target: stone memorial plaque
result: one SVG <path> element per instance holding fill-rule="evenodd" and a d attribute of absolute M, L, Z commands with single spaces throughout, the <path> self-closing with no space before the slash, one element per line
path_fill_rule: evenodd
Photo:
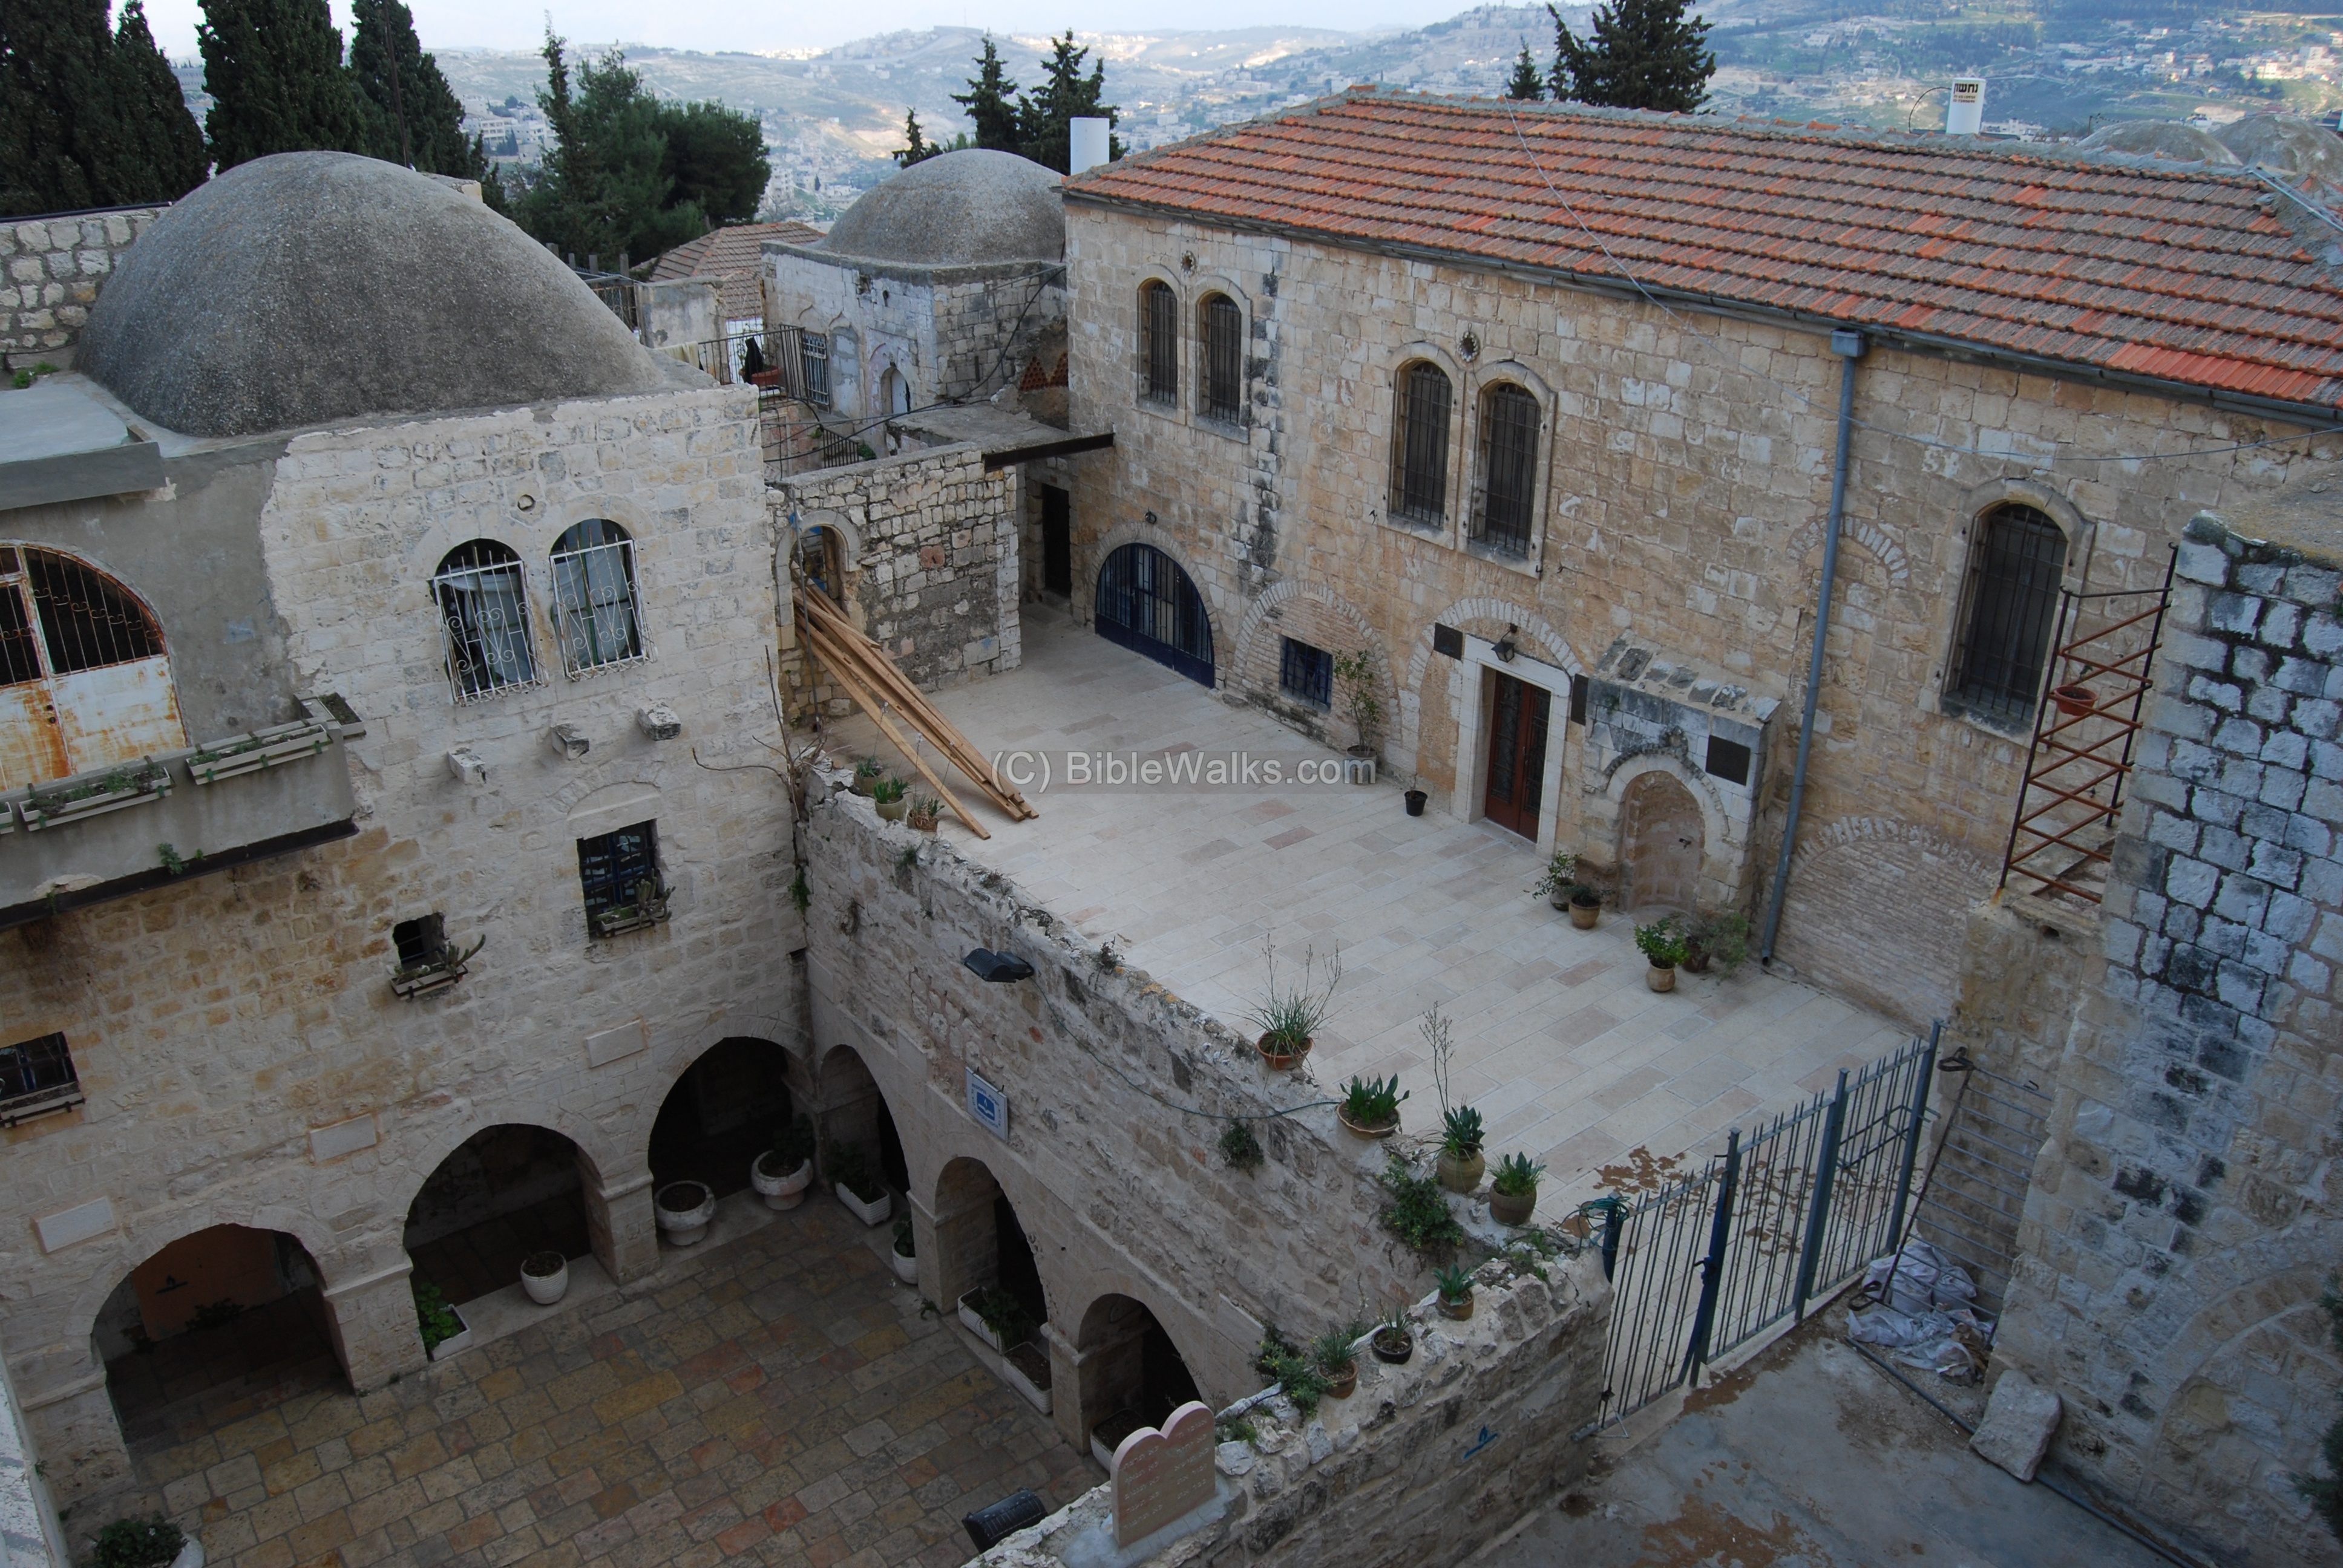
<path fill-rule="evenodd" d="M 1210 1407 L 1199 1402 L 1191 1402 L 1173 1412 L 1161 1430 L 1142 1427 L 1123 1440 L 1114 1454 L 1112 1479 L 1117 1544 L 1130 1547 L 1215 1499 L 1214 1420 Z"/>

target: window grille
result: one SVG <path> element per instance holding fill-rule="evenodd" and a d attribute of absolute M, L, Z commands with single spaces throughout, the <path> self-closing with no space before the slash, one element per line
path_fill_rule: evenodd
<path fill-rule="evenodd" d="M 146 608 L 120 585 L 73 557 L 40 548 L 12 547 L 0 550 L 0 683 L 12 684 L 40 678 L 41 645 L 45 645 L 48 675 L 66 675 L 161 656 L 166 650 L 159 625 Z M 33 608 L 29 618 L 24 599 L 28 593 Z M 36 640 L 32 628 L 35 619 L 40 630 Z"/>
<path fill-rule="evenodd" d="M 84 1101 L 65 1035 L 53 1033 L 0 1049 L 0 1126 L 12 1126 L 29 1118 L 65 1110 Z"/>
<path fill-rule="evenodd" d="M 657 862 L 655 821 L 645 821 L 602 835 L 576 841 L 586 911 L 589 919 L 657 897 L 660 888 Z"/>
<path fill-rule="evenodd" d="M 1525 389 L 1509 383 L 1493 387 L 1483 399 L 1480 479 L 1475 498 L 1474 540 L 1512 556 L 1527 554 L 1533 531 L 1540 411 L 1536 401 Z"/>
<path fill-rule="evenodd" d="M 42 673 L 38 650 L 21 590 L 15 583 L 0 582 L 0 685 L 14 685 L 39 678 Z"/>
<path fill-rule="evenodd" d="M 442 560 L 432 586 L 446 638 L 447 668 L 455 701 L 475 701 L 508 688 L 534 684 L 538 679 L 528 618 L 523 569 L 519 558 L 503 545 L 478 539 L 458 547 Z"/>
<path fill-rule="evenodd" d="M 1171 286 L 1160 281 L 1151 281 L 1141 288 L 1142 397 L 1158 402 L 1176 405 L 1178 397 L 1177 375 L 1177 299 Z"/>
<path fill-rule="evenodd" d="M 1325 650 L 1291 638 L 1282 638 L 1281 689 L 1284 694 L 1321 709 L 1331 708 L 1333 656 Z"/>
<path fill-rule="evenodd" d="M 417 919 L 395 923 L 392 937 L 400 969 L 415 969 L 439 962 L 447 951 L 443 914 L 436 912 Z"/>
<path fill-rule="evenodd" d="M 830 340 L 827 335 L 803 331 L 799 336 L 799 350 L 801 395 L 804 401 L 820 409 L 829 409 L 832 405 L 830 368 Z"/>
<path fill-rule="evenodd" d="M 605 519 L 592 519 L 571 527 L 557 541 L 550 558 L 557 642 L 568 673 L 573 677 L 645 657 L 646 648 L 640 634 L 632 541 L 620 527 Z"/>
<path fill-rule="evenodd" d="M 1403 367 L 1397 380 L 1390 511 L 1394 519 L 1436 526 L 1444 521 L 1448 430 L 1453 394 L 1448 377 L 1436 366 L 1420 362 Z"/>
<path fill-rule="evenodd" d="M 1207 418 L 1235 424 L 1242 417 L 1242 317 L 1235 303 L 1224 295 L 1215 294 L 1205 298 L 1200 309 L 1202 369 L 1199 412 Z"/>
<path fill-rule="evenodd" d="M 1979 521 L 1971 554 L 1961 642 L 1949 694 L 1952 705 L 1984 719 L 2023 724 L 2034 712 L 2064 569 L 2066 540 L 2050 517 L 2032 507 L 2013 504 L 1995 508 Z"/>

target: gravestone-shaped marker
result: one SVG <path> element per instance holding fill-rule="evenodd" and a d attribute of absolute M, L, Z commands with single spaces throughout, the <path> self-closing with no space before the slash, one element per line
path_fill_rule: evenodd
<path fill-rule="evenodd" d="M 1161 1430 L 1143 1427 L 1124 1439 L 1114 1452 L 1112 1481 L 1117 1544 L 1128 1548 L 1214 1500 L 1217 1495 L 1214 1471 L 1214 1418 L 1208 1405 L 1192 1401 L 1177 1409 Z"/>

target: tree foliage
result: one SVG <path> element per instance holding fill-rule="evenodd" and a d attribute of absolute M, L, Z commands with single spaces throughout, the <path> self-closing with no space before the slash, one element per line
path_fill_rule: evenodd
<path fill-rule="evenodd" d="M 363 154 L 371 150 L 360 99 L 344 63 L 342 37 L 332 23 L 326 0 L 204 0 L 205 19 L 196 30 L 207 91 L 215 99 L 204 126 L 213 162 L 219 172 L 270 153 L 307 150 L 335 150 Z"/>
<path fill-rule="evenodd" d="M 1089 50 L 1076 45 L 1071 28 L 1062 38 L 1052 38 L 1052 55 L 1044 64 L 1045 79 L 1029 93 L 1021 94 L 1017 84 L 1008 77 L 993 39 L 985 37 L 976 75 L 968 80 L 970 93 L 951 95 L 962 106 L 974 128 L 973 142 L 963 136 L 949 146 L 919 141 L 894 156 L 902 166 L 967 146 L 1014 153 L 1065 174 L 1071 163 L 1071 122 L 1076 117 L 1104 117 L 1111 127 L 1120 116 L 1116 106 L 1103 104 L 1103 59 L 1083 73 Z M 1121 157 L 1123 149 L 1110 129 L 1109 157 Z M 916 134 L 916 120 L 907 123 L 907 134 Z"/>
<path fill-rule="evenodd" d="M 106 0 L 7 0 L 0 5 L 0 213 L 18 215 L 174 200 L 204 179 L 207 166 L 201 132 L 187 110 L 176 78 L 149 33 L 140 0 L 127 0 L 112 32 L 108 31 Z"/>
<path fill-rule="evenodd" d="M 1685 0 L 1619 0 L 1594 10 L 1588 39 L 1576 38 L 1549 0 L 1556 37 L 1556 56 L 1551 82 L 1555 99 L 1606 106 L 1690 113 L 1704 104 L 1716 65 L 1715 54 L 1704 46 L 1710 25 L 1699 17 L 1685 17 Z"/>
<path fill-rule="evenodd" d="M 1545 80 L 1524 39 L 1504 95 L 1508 99 L 1517 101 L 1540 101 L 1545 96 Z"/>
<path fill-rule="evenodd" d="M 927 142 L 914 110 L 908 110 L 905 129 L 907 145 L 890 155 L 899 167 L 906 167 L 948 152 L 969 149 L 976 145 L 966 132 L 959 133 L 950 143 Z"/>
<path fill-rule="evenodd" d="M 992 38 L 985 35 L 976 77 L 969 79 L 970 93 L 951 96 L 961 105 L 973 126 L 974 145 L 979 148 L 1017 153 L 1021 150 L 1021 116 L 1016 98 L 1018 85 L 1008 77 Z"/>
<path fill-rule="evenodd" d="M 463 136 L 461 106 L 431 56 L 421 50 L 408 7 L 399 0 L 354 0 L 355 25 L 350 48 L 350 67 L 370 155 L 427 173 L 478 179 L 486 174 L 487 160 L 481 138 Z"/>

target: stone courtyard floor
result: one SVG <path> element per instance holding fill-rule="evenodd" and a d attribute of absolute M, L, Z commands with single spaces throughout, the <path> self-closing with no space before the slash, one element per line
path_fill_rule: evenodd
<path fill-rule="evenodd" d="M 702 1256 L 670 1252 L 659 1274 L 462 1354 L 363 1398 L 298 1379 L 246 1389 L 232 1404 L 190 1401 L 176 1428 L 148 1421 L 135 1455 L 143 1494 L 88 1506 L 105 1517 L 157 1507 L 201 1535 L 211 1568 L 692 1568 L 730 1559 L 820 1568 L 959 1564 L 971 1553 L 960 1515 L 1026 1487 L 1054 1510 L 1103 1478 L 1052 1426 L 973 1362 L 947 1322 L 923 1315 L 917 1292 L 892 1278 L 871 1231 L 824 1196 Z"/>
<path fill-rule="evenodd" d="M 1413 1096 L 1403 1114 L 1411 1130 L 1437 1130 L 1440 1110 L 1418 1020 L 1436 1002 L 1454 1026 L 1453 1093 L 1487 1117 L 1490 1157 L 1523 1149 L 1549 1165 L 1539 1212 L 1552 1222 L 1605 1182 L 1628 1189 L 1653 1179 L 1653 1161 L 1720 1145 L 1726 1129 L 1787 1108 L 1906 1041 L 1906 1030 L 1796 980 L 1746 966 L 1733 979 L 1683 974 L 1674 994 L 1650 992 L 1629 920 L 1606 910 L 1599 929 L 1585 932 L 1527 892 L 1541 867 L 1534 844 L 1503 829 L 1433 811 L 1407 818 L 1399 782 L 1278 788 L 1070 786 L 1067 754 L 1277 758 L 1287 769 L 1336 756 L 1258 711 L 1222 704 L 1204 689 L 1047 610 L 1027 609 L 1021 669 L 946 689 L 935 700 L 981 752 L 1049 759 L 1051 787 L 1024 789 L 1040 819 L 1011 824 L 960 792 L 994 836 L 981 842 L 947 813 L 940 834 L 1095 941 L 1120 936 L 1130 962 L 1243 1033 L 1264 974 L 1263 938 L 1274 937 L 1282 984 L 1309 947 L 1322 960 L 1339 943 L 1344 972 L 1332 1023 L 1309 1060 L 1320 1083 L 1337 1086 L 1353 1073 L 1398 1073 Z M 910 773 L 858 715 L 827 725 L 830 740 Z"/>

